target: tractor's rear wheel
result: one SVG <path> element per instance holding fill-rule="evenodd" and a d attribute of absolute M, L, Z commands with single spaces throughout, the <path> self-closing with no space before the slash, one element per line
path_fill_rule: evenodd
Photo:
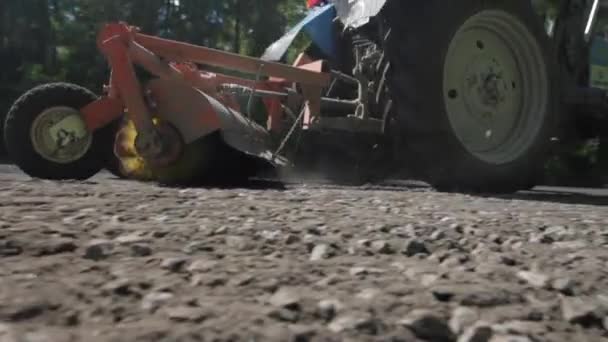
<path fill-rule="evenodd" d="M 405 159 L 425 181 L 442 191 L 487 192 L 512 192 L 528 188 L 544 165 L 559 116 L 559 86 L 557 68 L 543 26 L 527 0 L 500 1 L 465 0 L 448 2 L 436 0 L 418 1 L 390 1 L 384 13 L 391 30 L 386 42 L 386 51 L 392 67 L 389 79 L 391 94 L 396 106 L 396 129 L 400 141 L 407 147 L 408 155 Z"/>
<path fill-rule="evenodd" d="M 96 100 L 97 96 L 88 90 L 76 85 L 64 83 L 54 83 L 36 87 L 23 95 L 16 101 L 7 115 L 4 127 L 5 145 L 10 159 L 23 171 L 31 177 L 54 180 L 65 180 L 70 179 L 81 180 L 90 178 L 104 168 L 106 159 L 102 157 L 104 148 L 113 143 L 113 132 L 103 128 L 92 134 L 87 130 L 79 109 Z"/>

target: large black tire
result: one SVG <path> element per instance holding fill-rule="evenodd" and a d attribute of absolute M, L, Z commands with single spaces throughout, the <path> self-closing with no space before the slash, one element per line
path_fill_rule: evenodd
<path fill-rule="evenodd" d="M 14 104 L 7 115 L 4 128 L 4 135 L 5 145 L 10 159 L 24 172 L 34 178 L 54 180 L 84 180 L 90 178 L 104 168 L 106 162 L 105 153 L 107 147 L 112 145 L 114 138 L 113 131 L 104 128 L 97 131 L 93 134 L 92 141 L 86 152 L 78 159 L 70 162 L 60 163 L 46 158 L 36 151 L 31 134 L 31 128 L 38 116 L 49 108 L 58 107 L 67 107 L 77 110 L 94 101 L 98 98 L 94 93 L 82 87 L 66 83 L 54 83 L 39 86 L 22 95 Z"/>
<path fill-rule="evenodd" d="M 382 14 L 390 31 L 384 47 L 392 67 L 388 79 L 391 95 L 395 103 L 395 126 L 392 130 L 397 132 L 401 159 L 422 179 L 441 191 L 509 193 L 528 188 L 543 166 L 549 151 L 551 140 L 555 133 L 560 114 L 558 70 L 548 39 L 541 22 L 534 12 L 528 0 L 471 0 L 453 1 L 431 0 L 420 1 L 408 0 L 391 0 L 387 5 Z M 517 20 L 534 38 L 540 49 L 544 62 L 543 68 L 549 85 L 542 113 L 542 121 L 526 148 L 509 161 L 500 163 L 488 162 L 468 150 L 454 132 L 446 107 L 444 77 L 444 65 L 451 41 L 461 26 L 471 17 L 483 10 L 497 10 L 508 14 Z"/>

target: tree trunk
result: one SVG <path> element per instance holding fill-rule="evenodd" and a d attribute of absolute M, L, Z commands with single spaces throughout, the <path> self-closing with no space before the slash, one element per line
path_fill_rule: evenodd
<path fill-rule="evenodd" d="M 234 39 L 233 48 L 235 53 L 240 53 L 241 51 L 241 41 L 242 21 L 241 14 L 242 16 L 241 9 L 241 4 L 240 0 L 236 0 L 235 3 L 235 14 L 234 12 L 235 18 Z"/>
<path fill-rule="evenodd" d="M 0 1 L 0 53 L 4 51 L 7 47 L 6 41 L 7 41 L 5 26 L 7 22 L 6 18 L 7 14 L 7 6 L 5 1 Z"/>
<path fill-rule="evenodd" d="M 52 2 L 56 7 L 57 2 L 53 0 L 44 0 L 40 2 L 41 9 L 41 30 L 42 28 L 41 36 L 45 39 L 42 47 L 44 55 L 44 59 L 43 64 L 46 70 L 55 71 L 57 66 L 56 59 L 57 61 L 56 50 L 56 37 L 54 29 L 52 25 L 52 14 L 50 7 Z"/>

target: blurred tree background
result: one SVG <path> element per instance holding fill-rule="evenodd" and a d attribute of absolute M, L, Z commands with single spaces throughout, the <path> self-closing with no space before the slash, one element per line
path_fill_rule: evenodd
<path fill-rule="evenodd" d="M 260 56 L 269 44 L 281 36 L 289 26 L 294 24 L 305 15 L 305 0 L 0 0 L 0 59 L 3 69 L 0 75 L 0 113 L 5 114 L 14 100 L 26 90 L 38 84 L 53 81 L 67 81 L 79 84 L 98 92 L 108 77 L 108 69 L 105 61 L 96 48 L 96 35 L 102 23 L 112 21 L 125 21 L 140 28 L 146 33 L 254 56 Z"/>

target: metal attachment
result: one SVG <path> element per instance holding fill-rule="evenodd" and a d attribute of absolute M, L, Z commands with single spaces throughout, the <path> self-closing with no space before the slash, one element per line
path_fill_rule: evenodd
<path fill-rule="evenodd" d="M 53 107 L 46 110 L 36 117 L 30 129 L 30 136 L 33 147 L 36 152 L 45 159 L 54 162 L 62 164 L 67 164 L 75 161 L 83 157 L 88 151 L 92 143 L 93 137 L 88 131 L 85 123 L 78 110 L 68 107 Z"/>

